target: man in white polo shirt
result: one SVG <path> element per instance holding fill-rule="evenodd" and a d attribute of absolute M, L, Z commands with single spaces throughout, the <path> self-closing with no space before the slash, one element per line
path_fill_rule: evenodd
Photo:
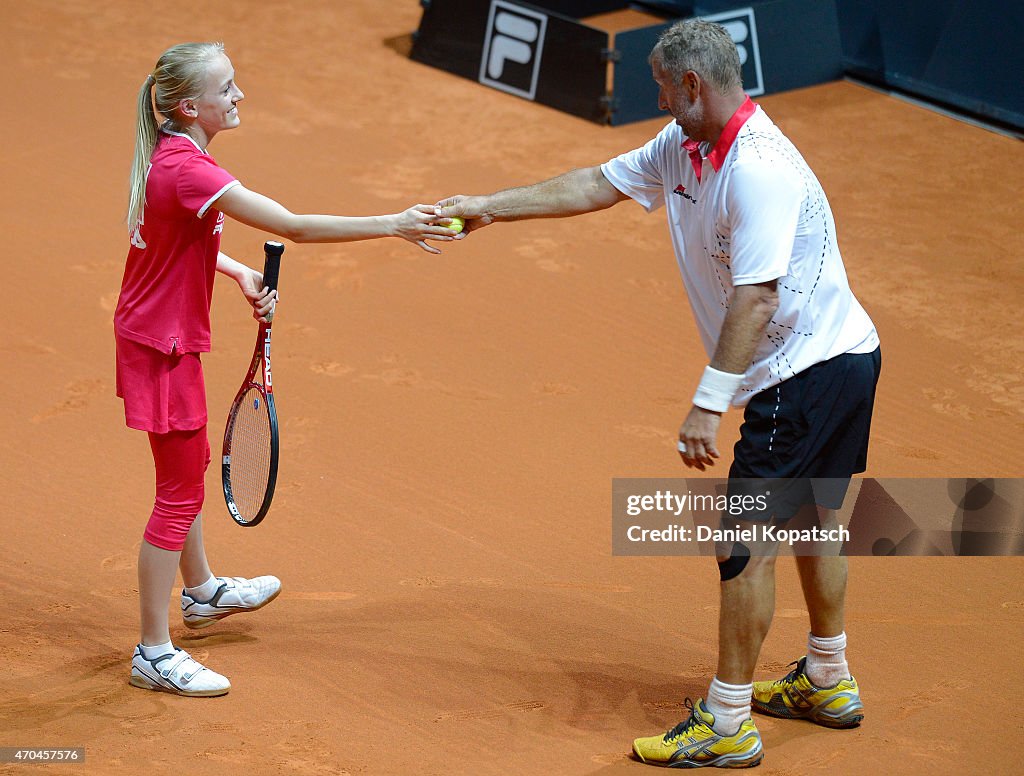
<path fill-rule="evenodd" d="M 721 415 L 732 406 L 746 408 L 729 475 L 730 485 L 767 479 L 811 483 L 797 500 L 774 506 L 767 518 L 781 522 L 809 510 L 824 522 L 842 502 L 850 475 L 865 470 L 868 434 L 880 364 L 879 341 L 871 320 L 851 292 L 837 244 L 835 224 L 823 189 L 797 150 L 742 89 L 737 49 L 722 26 L 689 19 L 665 31 L 651 54 L 652 73 L 659 87 L 659 105 L 675 119 L 647 144 L 598 166 L 576 170 L 546 181 L 485 196 L 453 197 L 439 203 L 438 215 L 466 219 L 464 235 L 496 221 L 574 215 L 604 209 L 630 197 L 651 211 L 664 205 L 678 264 L 709 360 L 679 432 L 679 450 L 685 466 L 703 470 L 718 458 L 717 437 Z M 691 716 L 662 735 L 634 740 L 633 751 L 641 761 L 676 767 L 741 767 L 759 764 L 763 754 L 760 736 L 750 716 L 751 709 L 783 718 L 803 718 L 834 729 L 857 726 L 864 716 L 858 687 L 845 662 L 844 604 L 847 573 L 846 559 L 836 554 L 796 558 L 810 618 L 807 653 L 783 680 L 752 683 L 757 658 L 774 611 L 774 556 L 738 543 L 718 551 L 721 588 L 718 667 L 705 701 L 687 702 Z M 820 487 L 821 477 L 838 487 Z"/>

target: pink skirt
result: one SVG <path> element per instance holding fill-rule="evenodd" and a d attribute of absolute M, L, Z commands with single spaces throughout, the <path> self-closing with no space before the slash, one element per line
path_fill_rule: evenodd
<path fill-rule="evenodd" d="M 166 354 L 145 345 L 115 335 L 116 351 L 116 394 L 124 400 L 126 425 L 131 428 L 160 434 L 198 429 L 207 423 L 206 393 L 200 353 Z"/>

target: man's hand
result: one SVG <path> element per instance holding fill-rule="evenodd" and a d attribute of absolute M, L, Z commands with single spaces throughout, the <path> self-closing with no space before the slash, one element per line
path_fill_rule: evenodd
<path fill-rule="evenodd" d="M 720 413 L 693 406 L 679 430 L 680 456 L 687 467 L 703 471 L 706 466 L 714 466 L 714 459 L 720 457 L 717 447 L 717 435 L 721 417 Z"/>
<path fill-rule="evenodd" d="M 456 240 L 463 239 L 472 231 L 479 229 L 494 222 L 494 218 L 483 210 L 485 197 L 456 195 L 440 200 L 435 206 L 435 213 L 438 218 L 447 219 L 454 217 L 462 218 L 465 223 L 463 231 L 455 236 Z"/>

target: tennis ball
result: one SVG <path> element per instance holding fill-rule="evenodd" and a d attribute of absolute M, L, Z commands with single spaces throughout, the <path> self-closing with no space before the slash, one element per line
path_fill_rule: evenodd
<path fill-rule="evenodd" d="M 464 219 L 457 217 L 451 217 L 451 223 L 446 226 L 455 233 L 459 233 L 463 231 L 464 227 Z"/>

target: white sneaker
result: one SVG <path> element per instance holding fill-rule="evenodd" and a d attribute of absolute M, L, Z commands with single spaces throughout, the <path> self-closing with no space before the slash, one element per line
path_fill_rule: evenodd
<path fill-rule="evenodd" d="M 209 601 L 202 602 L 195 599 L 183 589 L 181 596 L 181 604 L 184 623 L 188 628 L 195 629 L 204 628 L 225 617 L 238 613 L 258 610 L 275 599 L 281 591 L 281 582 L 277 577 L 268 575 L 249 579 L 237 577 L 218 577 L 220 586 Z"/>
<path fill-rule="evenodd" d="M 144 658 L 140 645 L 135 648 L 132 661 L 130 684 L 136 687 L 172 693 L 192 697 L 211 697 L 225 695 L 230 689 L 230 683 L 227 678 L 207 668 L 192 658 L 188 652 L 178 648 L 153 660 Z"/>

